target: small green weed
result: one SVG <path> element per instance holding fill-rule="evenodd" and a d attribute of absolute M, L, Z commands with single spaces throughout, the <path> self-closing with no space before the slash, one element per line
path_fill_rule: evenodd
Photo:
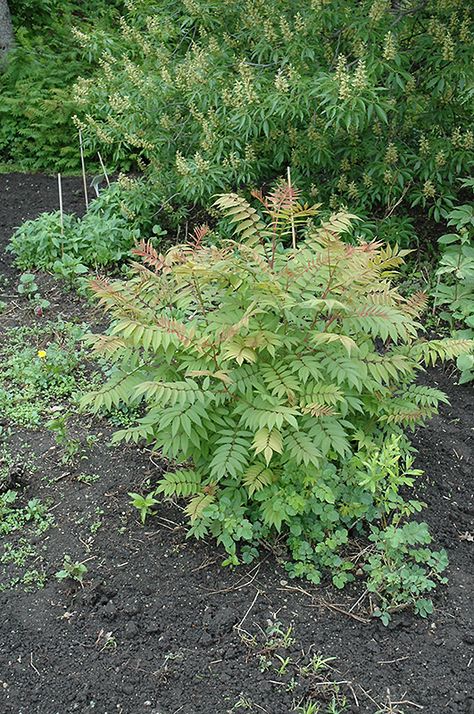
<path fill-rule="evenodd" d="M 20 277 L 20 281 L 17 287 L 17 291 L 20 295 L 29 299 L 33 304 L 35 311 L 38 316 L 42 316 L 44 310 L 50 306 L 50 302 L 46 299 L 42 298 L 40 294 L 35 275 L 30 273 L 25 273 Z"/>
<path fill-rule="evenodd" d="M 36 281 L 35 275 L 29 273 L 25 273 L 20 277 L 20 281 L 17 290 L 19 294 L 26 297 L 31 298 L 36 295 L 38 291 L 38 287 Z"/>
<path fill-rule="evenodd" d="M 146 517 L 153 512 L 153 507 L 160 502 L 154 497 L 154 493 L 150 493 L 144 496 L 140 494 L 131 492 L 127 495 L 129 495 L 131 499 L 130 503 L 136 508 L 137 508 L 140 514 L 141 523 L 145 523 Z"/>
<path fill-rule="evenodd" d="M 24 589 L 28 592 L 43 588 L 46 582 L 46 574 L 36 569 L 32 569 L 25 572 L 21 579 L 21 583 L 25 586 Z"/>
<path fill-rule="evenodd" d="M 280 621 L 277 621 L 269 624 L 265 632 L 266 632 L 267 639 L 264 646 L 265 650 L 269 651 L 273 651 L 277 649 L 287 649 L 295 643 L 293 626 L 291 625 L 285 628 Z"/>
<path fill-rule="evenodd" d="M 27 590 L 32 590 L 44 586 L 46 575 L 36 567 L 31 568 L 31 564 L 41 563 L 43 558 L 36 544 L 32 542 L 32 538 L 36 539 L 54 525 L 54 517 L 48 510 L 48 506 L 37 498 L 31 499 L 24 503 L 18 492 L 10 489 L 0 495 L 0 536 L 2 536 L 0 543 L 0 592 L 21 585 Z"/>
<path fill-rule="evenodd" d="M 55 573 L 55 577 L 59 580 L 71 579 L 79 582 L 82 586 L 84 577 L 88 570 L 87 566 L 83 562 L 73 561 L 69 555 L 65 555 L 63 562 L 62 569 Z"/>
<path fill-rule="evenodd" d="M 254 711 L 254 706 L 252 700 L 248 697 L 243 694 L 241 694 L 238 699 L 235 703 L 229 711 L 228 709 L 228 714 L 232 714 L 239 710 Z"/>
<path fill-rule="evenodd" d="M 261 672 L 273 672 L 275 676 L 283 679 L 274 683 L 283 687 L 294 696 L 291 711 L 297 714 L 341 714 L 346 710 L 347 697 L 343 690 L 344 682 L 339 681 L 342 677 L 334 677 L 337 672 L 333 667 L 334 657 L 325 656 L 318 652 L 311 652 L 312 648 L 306 653 L 301 651 L 294 655 L 294 646 L 296 642 L 295 632 L 292 625 L 287 626 L 278 620 L 269 622 L 265 630 L 259 629 L 261 634 L 252 636 L 248 632 L 238 631 L 242 641 L 255 653 L 258 666 Z M 242 694 L 230 712 L 248 707 L 253 711 L 253 703 Z M 307 692 L 301 699 L 301 691 Z M 293 648 L 291 653 L 287 653 L 289 648 Z"/>
<path fill-rule="evenodd" d="M 9 490 L 0 495 L 0 535 L 8 535 L 15 531 L 19 531 L 27 524 L 31 524 L 34 528 L 35 533 L 39 535 L 43 533 L 53 524 L 54 520 L 53 516 L 48 513 L 48 507 L 37 498 L 29 500 L 26 505 L 21 505 L 18 492 L 13 490 Z"/>
<path fill-rule="evenodd" d="M 97 507 L 94 512 L 95 516 L 95 520 L 91 524 L 88 529 L 93 536 L 100 529 L 103 524 L 102 516 L 105 514 L 104 510 L 99 507 Z"/>
<path fill-rule="evenodd" d="M 4 552 L 0 559 L 0 563 L 12 563 L 19 567 L 24 566 L 28 559 L 36 554 L 36 548 L 25 538 L 21 538 L 17 546 L 8 541 L 4 545 Z"/>
<path fill-rule="evenodd" d="M 87 435 L 84 441 L 71 436 L 68 424 L 71 415 L 67 413 L 56 417 L 46 423 L 46 427 L 55 434 L 55 443 L 62 449 L 62 463 L 69 464 L 73 462 L 80 456 L 85 458 L 84 452 L 86 447 L 89 448 L 97 441 L 97 437 L 91 434 Z"/>
<path fill-rule="evenodd" d="M 372 525 L 372 533 L 368 538 L 375 545 L 362 569 L 367 573 L 367 589 L 377 596 L 377 606 L 374 613 L 386 626 L 391 618 L 391 612 L 412 606 L 417 614 L 425 617 L 433 612 L 433 602 L 425 595 L 435 589 L 438 583 L 447 584 L 447 579 L 441 575 L 448 565 L 447 553 L 443 550 L 433 552 L 428 546 L 432 540 L 427 524 L 411 521 L 399 526 L 391 525 L 382 530 Z"/>
<path fill-rule="evenodd" d="M 79 473 L 75 476 L 76 480 L 87 485 L 91 485 L 96 482 L 100 479 L 100 475 L 98 474 Z"/>
<path fill-rule="evenodd" d="M 0 376 L 0 411 L 9 422 L 31 427 L 40 425 L 48 413 L 74 398 L 75 393 L 91 381 L 86 378 L 85 364 L 86 352 L 80 341 L 84 332 L 85 327 L 57 320 L 40 326 L 14 328 L 9 332 L 8 340 L 0 346 L 0 358 L 2 362 L 2 372 Z"/>
<path fill-rule="evenodd" d="M 62 448 L 62 463 L 66 464 L 72 462 L 81 450 L 82 445 L 80 440 L 71 437 L 67 425 L 68 415 L 61 415 L 47 422 L 46 427 L 55 434 L 55 443 Z"/>

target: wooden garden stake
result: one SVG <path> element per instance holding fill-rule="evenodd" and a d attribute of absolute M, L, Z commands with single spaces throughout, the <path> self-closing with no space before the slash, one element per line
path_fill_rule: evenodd
<path fill-rule="evenodd" d="M 98 156 L 101 167 L 106 180 L 107 186 L 110 187 L 110 183 L 106 169 L 100 153 L 101 152 L 98 152 Z"/>
<path fill-rule="evenodd" d="M 292 241 L 292 245 L 293 249 L 296 249 L 296 234 L 293 214 L 293 210 L 291 213 L 291 221 Z M 291 195 L 291 187 L 292 189 L 291 180 L 291 173 L 289 165 L 287 168 L 287 180 L 289 189 Z"/>
<path fill-rule="evenodd" d="M 87 185 L 85 169 L 85 165 L 83 148 L 82 133 L 81 129 L 79 129 L 79 139 L 80 149 L 81 163 L 83 179 L 83 184 L 86 210 L 88 210 L 88 200 Z"/>
<path fill-rule="evenodd" d="M 62 174 L 58 173 L 58 185 L 59 201 L 60 219 L 61 229 L 61 233 L 64 234 L 64 230 L 63 209 L 62 184 L 61 179 L 61 175 Z"/>
<path fill-rule="evenodd" d="M 60 220 L 61 230 L 61 234 L 64 238 L 64 228 L 63 207 L 62 184 L 61 178 L 61 174 L 58 172 L 58 186 L 59 202 Z M 64 252 L 63 243 L 61 243 L 61 251 L 63 256 Z"/>

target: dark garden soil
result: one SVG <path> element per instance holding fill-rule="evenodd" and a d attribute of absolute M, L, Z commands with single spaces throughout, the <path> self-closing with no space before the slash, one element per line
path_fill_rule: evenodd
<path fill-rule="evenodd" d="M 232 571 L 221 567 L 222 554 L 210 543 L 187 540 L 178 506 L 164 504 L 142 528 L 126 492 L 145 491 L 147 478 L 154 482 L 166 465 L 137 447 L 109 447 L 110 426 L 80 418 L 73 429 L 77 439 L 95 433 L 99 438 L 75 467 L 62 465 L 51 431 L 14 428 L 5 438 L 18 460 L 9 477 L 25 502 L 35 496 L 50 502 L 56 525 L 37 539 L 39 566 L 48 575 L 44 588 L 26 592 L 20 587 L 0 592 L 0 713 L 5 714 L 66 714 L 70 712 L 105 714 L 223 714 L 242 711 L 289 714 L 296 703 L 310 697 L 326 706 L 336 689 L 302 668 L 315 653 L 334 658 L 325 674 L 347 698 L 346 712 L 414 712 L 474 714 L 473 546 L 474 524 L 473 485 L 474 398 L 472 386 L 457 386 L 455 372 L 432 370 L 423 379 L 447 392 L 452 403 L 412 438 L 418 450 L 417 465 L 425 471 L 417 493 L 428 505 L 423 517 L 429 522 L 437 547 L 445 547 L 449 555 L 449 584 L 435 593 L 435 614 L 425 620 L 403 611 L 395 614 L 388 628 L 367 616 L 367 597 L 353 607 L 364 591 L 362 583 L 348 593 L 289 579 L 271 551 L 259 563 Z M 0 298 L 9 304 L 0 321 L 1 330 L 36 319 L 25 301 L 16 295 L 17 274 L 3 249 L 15 225 L 57 205 L 55 179 L 42 176 L 0 175 Z M 91 321 L 90 310 L 71 294 L 63 293 L 50 278 L 38 278 L 53 313 L 67 319 Z M 88 565 L 83 585 L 54 579 L 66 553 Z M 64 179 L 65 209 L 80 211 L 82 200 L 80 179 Z M 269 652 L 267 630 L 277 622 L 291 636 L 274 652 Z M 78 478 L 81 472 L 100 476 L 89 485 Z M 33 454 L 39 469 L 32 474 L 25 464 Z M 277 655 L 292 662 L 281 672 Z M 10 280 L 4 288 L 2 275 Z"/>

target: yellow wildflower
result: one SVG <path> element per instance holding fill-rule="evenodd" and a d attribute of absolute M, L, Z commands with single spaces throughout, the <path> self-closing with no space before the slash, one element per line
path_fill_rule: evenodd
<path fill-rule="evenodd" d="M 40 350 L 37 352 L 37 356 L 41 359 L 42 359 L 46 358 L 47 354 L 46 351 L 42 350 Z"/>

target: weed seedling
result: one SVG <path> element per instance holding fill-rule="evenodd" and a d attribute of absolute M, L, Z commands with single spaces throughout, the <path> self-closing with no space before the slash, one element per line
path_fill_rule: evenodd
<path fill-rule="evenodd" d="M 289 657 L 284 658 L 277 654 L 275 654 L 275 657 L 279 660 L 280 664 L 280 666 L 276 668 L 276 670 L 277 674 L 281 676 L 285 674 L 286 674 L 288 667 L 291 663 L 291 658 Z"/>
<path fill-rule="evenodd" d="M 95 521 L 90 525 L 89 530 L 91 534 L 94 534 L 99 530 L 103 523 L 101 517 L 104 513 L 104 510 L 97 507 L 95 510 L 95 514 L 97 517 Z"/>
<path fill-rule="evenodd" d="M 229 710 L 229 714 L 232 712 L 239 710 L 253 710 L 253 705 L 252 700 L 242 694 L 241 694 L 238 699 L 233 706 L 231 710 Z"/>
<path fill-rule="evenodd" d="M 21 275 L 19 285 L 18 283 L 17 291 L 20 295 L 24 296 L 30 299 L 34 297 L 38 292 L 38 284 L 37 286 L 35 275 L 31 273 L 25 273 Z"/>
<path fill-rule="evenodd" d="M 25 591 L 30 592 L 37 589 L 41 589 L 44 587 L 46 580 L 46 575 L 36 569 L 26 571 L 21 579 L 22 584 L 25 586 Z"/>
<path fill-rule="evenodd" d="M 272 662 L 270 658 L 265 655 L 261 654 L 260 656 L 259 654 L 259 669 L 261 673 L 268 671 L 272 666 Z"/>
<path fill-rule="evenodd" d="M 294 710 L 295 714 L 317 714 L 321 711 L 320 706 L 317 702 L 309 701 L 304 704 L 299 706 Z"/>
<path fill-rule="evenodd" d="M 131 497 L 130 503 L 139 510 L 142 524 L 144 524 L 147 516 L 151 514 L 154 506 L 159 502 L 154 498 L 154 493 L 150 493 L 146 496 L 142 496 L 141 494 L 131 492 L 127 494 Z"/>
<path fill-rule="evenodd" d="M 28 523 L 33 524 L 36 535 L 39 535 L 44 532 L 51 526 L 54 521 L 53 517 L 47 513 L 47 506 L 38 499 L 31 499 L 26 506 L 20 506 L 17 501 L 18 493 L 12 490 L 9 490 L 0 495 L 0 534 L 6 535 L 22 529 Z"/>
<path fill-rule="evenodd" d="M 280 649 L 287 649 L 294 644 L 295 640 L 293 636 L 293 628 L 291 624 L 285 629 L 283 629 L 283 624 L 278 621 L 273 624 L 270 624 L 266 630 L 266 634 L 268 638 L 264 648 L 271 650 Z"/>
<path fill-rule="evenodd" d="M 107 632 L 105 636 L 105 640 L 103 645 L 100 651 L 109 650 L 113 650 L 117 648 L 117 641 L 116 639 L 111 632 Z"/>
<path fill-rule="evenodd" d="M 13 506 L 17 498 L 17 492 L 12 490 L 8 490 L 0 496 L 0 523 L 3 523 L 5 517 L 14 511 Z"/>
<path fill-rule="evenodd" d="M 335 660 L 335 657 L 324 657 L 319 654 L 315 654 L 307 665 L 302 666 L 300 670 L 303 675 L 307 676 L 311 674 L 318 674 L 330 668 L 329 663 Z"/>
<path fill-rule="evenodd" d="M 49 421 L 46 425 L 49 430 L 53 432 L 56 444 L 61 447 L 63 451 L 62 460 L 62 464 L 68 464 L 72 462 L 78 454 L 81 448 L 81 444 L 80 440 L 71 437 L 69 431 L 67 424 L 68 419 L 68 415 L 61 415 Z"/>
<path fill-rule="evenodd" d="M 88 570 L 83 562 L 76 561 L 72 561 L 70 555 L 65 555 L 64 558 L 62 569 L 55 574 L 56 578 L 59 580 L 71 579 L 83 584 L 83 579 Z"/>
<path fill-rule="evenodd" d="M 30 540 L 46 532 L 54 523 L 54 517 L 48 511 L 48 506 L 37 498 L 30 499 L 25 505 L 17 491 L 9 490 L 0 495 L 0 535 L 2 542 L 0 561 L 0 592 L 20 586 L 26 591 L 31 591 L 43 587 L 46 580 L 46 575 L 43 571 L 38 569 L 38 564 L 42 562 L 43 558 L 35 542 Z"/>
<path fill-rule="evenodd" d="M 0 563 L 13 563 L 16 567 L 21 567 L 25 565 L 28 559 L 36 554 L 36 550 L 34 546 L 29 543 L 26 538 L 21 538 L 18 546 L 16 548 L 11 542 L 6 542 L 3 547 L 4 551 L 0 559 Z"/>
<path fill-rule="evenodd" d="M 77 481 L 78 481 L 87 485 L 91 485 L 96 482 L 100 479 L 100 475 L 98 474 L 90 474 L 80 473 L 75 477 Z"/>

